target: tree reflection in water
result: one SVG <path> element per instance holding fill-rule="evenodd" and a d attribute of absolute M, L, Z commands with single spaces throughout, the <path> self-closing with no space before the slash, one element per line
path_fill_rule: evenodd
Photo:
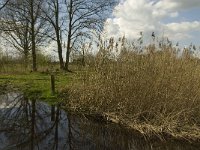
<path fill-rule="evenodd" d="M 55 107 L 55 120 L 52 120 L 51 115 L 51 107 L 44 103 L 34 100 L 36 99 L 30 100 L 26 98 L 22 94 L 10 93 L 0 97 L 0 102 L 1 106 L 0 113 L 0 119 L 1 123 L 0 126 L 0 149 L 6 150 L 7 149 L 13 150 L 18 149 L 24 149 L 24 150 L 28 149 L 32 150 L 37 149 L 41 149 L 41 150 L 45 149 L 54 150 L 64 149 L 68 148 L 62 147 L 66 138 L 65 134 L 67 133 L 67 117 L 65 111 L 60 111 L 59 107 Z"/>
<path fill-rule="evenodd" d="M 46 104 L 35 99 L 30 100 L 23 96 L 23 94 L 17 93 L 8 93 L 8 94 L 0 96 L 0 150 L 130 150 L 152 150 L 150 149 L 161 150 L 173 149 L 180 150 L 197 150 L 198 146 L 194 147 L 188 144 L 179 143 L 175 142 L 167 142 L 153 141 L 149 142 L 145 140 L 142 136 L 135 135 L 129 131 L 122 128 L 116 125 L 103 123 L 97 121 L 93 121 L 89 120 L 82 116 L 71 115 L 60 109 L 59 105 L 50 107 Z"/>

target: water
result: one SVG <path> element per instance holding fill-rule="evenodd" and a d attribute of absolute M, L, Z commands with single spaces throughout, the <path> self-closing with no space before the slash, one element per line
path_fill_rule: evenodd
<path fill-rule="evenodd" d="M 29 100 L 25 98 L 22 94 L 18 93 L 8 93 L 8 94 L 0 96 L 0 150 L 200 150 L 199 144 L 197 143 L 194 145 L 189 143 L 174 141 L 168 141 L 150 140 L 146 139 L 142 136 L 137 135 L 132 132 L 117 125 L 113 124 L 108 124 L 88 119 L 86 117 L 78 115 L 71 115 L 62 110 L 57 107 L 49 106 L 45 103 L 34 100 Z"/>

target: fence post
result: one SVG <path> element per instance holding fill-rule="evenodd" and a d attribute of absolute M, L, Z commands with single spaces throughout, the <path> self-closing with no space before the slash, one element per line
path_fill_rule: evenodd
<path fill-rule="evenodd" d="M 55 93 L 55 76 L 53 75 L 51 75 L 51 92 L 53 96 Z"/>

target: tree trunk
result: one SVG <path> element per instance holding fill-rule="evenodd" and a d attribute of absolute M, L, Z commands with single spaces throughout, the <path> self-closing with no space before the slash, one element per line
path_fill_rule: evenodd
<path fill-rule="evenodd" d="M 60 65 L 60 69 L 63 70 L 64 70 L 64 64 L 62 54 L 62 47 L 59 33 L 59 29 L 57 32 L 56 30 L 56 36 L 57 40 L 55 41 L 57 41 L 58 51 L 59 61 Z"/>
<path fill-rule="evenodd" d="M 24 63 L 25 71 L 28 67 L 28 52 L 24 52 Z"/>
<path fill-rule="evenodd" d="M 68 36 L 67 48 L 66 57 L 65 70 L 68 71 L 69 71 L 69 60 L 71 48 L 70 47 L 71 43 L 71 39 L 69 35 Z"/>
<path fill-rule="evenodd" d="M 69 8 L 70 6 L 69 11 L 69 24 L 68 29 L 69 29 L 68 33 L 67 46 L 66 58 L 65 69 L 66 71 L 70 71 L 69 68 L 69 60 L 71 49 L 71 43 L 72 29 L 72 17 L 73 13 L 72 6 L 73 8 L 72 0 L 70 0 L 70 3 Z"/>
<path fill-rule="evenodd" d="M 24 37 L 24 46 L 23 44 L 24 50 L 23 48 L 24 56 L 24 61 L 25 59 L 24 63 L 26 64 L 24 64 L 25 70 L 27 69 L 29 62 L 28 63 L 29 51 L 29 39 L 28 41 L 29 35 L 28 37 L 29 31 L 29 22 L 27 21 L 26 23 Z"/>
<path fill-rule="evenodd" d="M 56 25 L 55 26 L 56 36 L 57 40 L 56 38 L 58 49 L 58 54 L 59 58 L 60 68 L 62 70 L 64 70 L 64 64 L 62 54 L 62 47 L 61 38 L 61 34 L 59 24 L 59 4 L 58 0 L 56 2 L 55 11 L 56 9 L 55 14 Z"/>
<path fill-rule="evenodd" d="M 83 54 L 82 59 L 82 66 L 86 67 L 85 66 L 85 50 L 83 48 L 83 51 L 82 56 Z"/>
<path fill-rule="evenodd" d="M 37 65 L 36 61 L 37 63 L 36 56 L 36 50 L 35 41 L 34 28 L 32 31 L 32 63 L 33 67 L 32 65 L 33 69 L 32 67 L 33 71 L 37 71 Z"/>
<path fill-rule="evenodd" d="M 37 64 L 36 61 L 37 63 L 36 56 L 36 50 L 35 35 L 35 25 L 34 10 L 34 0 L 31 0 L 31 34 L 32 48 L 32 67 L 33 71 L 37 71 Z"/>

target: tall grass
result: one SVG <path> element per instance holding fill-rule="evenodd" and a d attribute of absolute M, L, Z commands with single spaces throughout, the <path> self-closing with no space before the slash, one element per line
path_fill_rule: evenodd
<path fill-rule="evenodd" d="M 26 61 L 25 57 L 21 54 L 22 55 L 13 55 L 5 53 L 4 53 L 0 51 L 0 74 L 6 73 L 7 74 L 23 73 L 27 73 L 31 72 L 32 68 L 32 61 L 29 55 Z M 49 70 L 55 70 L 58 68 L 59 68 L 58 62 L 54 62 L 56 61 L 52 59 L 50 55 L 47 55 L 40 53 L 37 54 L 37 59 L 38 71 L 43 72 Z"/>
<path fill-rule="evenodd" d="M 187 50 L 180 55 L 175 49 L 170 46 L 163 46 L 162 51 L 158 51 L 153 45 L 146 48 L 146 53 L 140 53 L 130 49 L 122 51 L 116 60 L 103 57 L 101 60 L 97 57 L 95 66 L 91 71 L 91 68 L 83 72 L 78 82 L 74 83 L 69 90 L 70 96 L 67 102 L 67 106 L 74 111 L 96 113 L 106 114 L 116 120 L 126 124 L 130 127 L 138 130 L 143 133 L 168 133 L 174 136 L 188 138 L 200 138 L 200 60 L 189 54 Z"/>

